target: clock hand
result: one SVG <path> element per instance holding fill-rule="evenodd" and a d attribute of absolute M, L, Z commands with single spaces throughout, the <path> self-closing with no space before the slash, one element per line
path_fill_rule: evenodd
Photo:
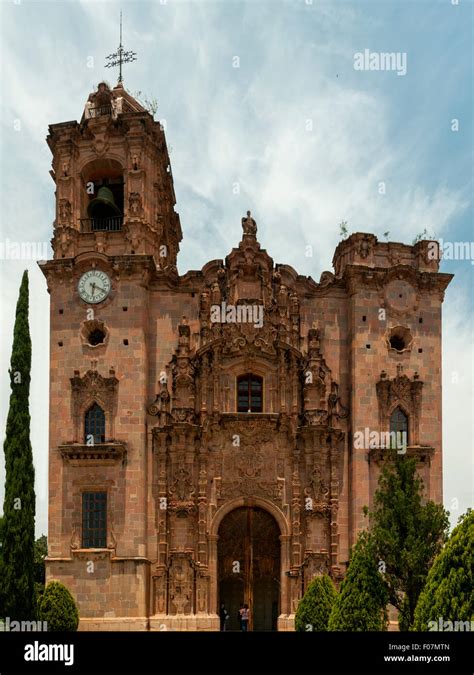
<path fill-rule="evenodd" d="M 96 284 L 93 282 L 91 282 L 92 295 L 94 295 L 96 287 Z"/>

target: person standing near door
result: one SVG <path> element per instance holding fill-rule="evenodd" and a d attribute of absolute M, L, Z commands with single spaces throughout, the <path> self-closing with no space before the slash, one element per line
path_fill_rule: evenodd
<path fill-rule="evenodd" d="M 239 613 L 240 615 L 241 631 L 246 632 L 248 631 L 248 627 L 249 619 L 250 612 L 248 604 L 244 604 L 242 609 L 241 607 Z"/>
<path fill-rule="evenodd" d="M 225 607 L 224 603 L 221 604 L 220 613 L 220 627 L 221 631 L 226 631 L 227 629 L 227 624 L 229 617 L 229 615 Z"/>
<path fill-rule="evenodd" d="M 242 617 L 241 613 L 243 608 L 243 603 L 240 603 L 239 609 L 237 615 L 238 622 L 240 632 L 242 629 Z"/>

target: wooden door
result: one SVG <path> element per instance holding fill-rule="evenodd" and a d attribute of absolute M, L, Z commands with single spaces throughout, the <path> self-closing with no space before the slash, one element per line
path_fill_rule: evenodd
<path fill-rule="evenodd" d="M 249 629 L 261 631 L 276 630 L 276 621 L 279 609 L 280 546 L 278 525 L 272 516 L 264 510 L 256 507 L 242 507 L 234 510 L 225 517 L 219 529 L 218 556 L 219 591 L 219 607 L 224 604 L 230 616 L 228 630 L 239 630 L 237 615 L 241 604 L 248 603 L 250 610 Z"/>

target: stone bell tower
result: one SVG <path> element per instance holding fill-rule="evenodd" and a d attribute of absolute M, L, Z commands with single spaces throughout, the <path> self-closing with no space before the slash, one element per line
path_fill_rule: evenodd
<path fill-rule="evenodd" d="M 56 259 L 72 258 L 89 250 L 110 255 L 144 255 L 153 256 L 158 266 L 172 273 L 176 268 L 176 259 L 182 235 L 178 214 L 174 213 L 175 197 L 170 162 L 163 128 L 124 88 L 121 82 L 111 90 L 103 81 L 87 100 L 80 124 L 74 121 L 50 125 L 47 141 L 53 155 L 51 175 L 56 185 L 56 215 L 54 235 L 52 243 Z"/>
<path fill-rule="evenodd" d="M 50 360 L 49 555 L 47 563 L 47 579 L 61 579 L 72 591 L 80 607 L 82 628 L 99 627 L 94 621 L 100 617 L 100 628 L 129 624 L 138 629 L 147 628 L 149 563 L 147 556 L 147 445 L 145 404 L 149 400 L 148 383 L 149 359 L 149 285 L 157 274 L 169 285 L 177 278 L 177 256 L 182 235 L 178 213 L 174 212 L 175 198 L 170 162 L 163 127 L 119 84 L 113 88 L 102 82 L 87 99 L 81 120 L 50 125 L 47 141 L 53 156 L 51 174 L 56 186 L 56 213 L 52 243 L 54 259 L 40 264 L 50 292 Z"/>

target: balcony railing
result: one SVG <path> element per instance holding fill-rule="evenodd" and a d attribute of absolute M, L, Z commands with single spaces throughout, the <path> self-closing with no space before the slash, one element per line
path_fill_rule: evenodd
<path fill-rule="evenodd" d="M 87 119 L 95 118 L 103 116 L 111 116 L 115 120 L 120 113 L 143 112 L 143 108 L 132 105 L 122 97 L 118 97 L 102 105 L 95 106 L 89 101 L 86 102 L 84 112 L 84 118 Z"/>
<path fill-rule="evenodd" d="M 88 233 L 100 231 L 119 231 L 122 229 L 123 221 L 123 216 L 114 216 L 116 217 L 98 218 L 84 218 L 80 219 L 81 229 L 81 233 Z"/>
<path fill-rule="evenodd" d="M 89 118 L 93 118 L 105 115 L 111 115 L 112 109 L 111 104 L 104 104 L 106 105 L 97 106 L 88 108 Z"/>

